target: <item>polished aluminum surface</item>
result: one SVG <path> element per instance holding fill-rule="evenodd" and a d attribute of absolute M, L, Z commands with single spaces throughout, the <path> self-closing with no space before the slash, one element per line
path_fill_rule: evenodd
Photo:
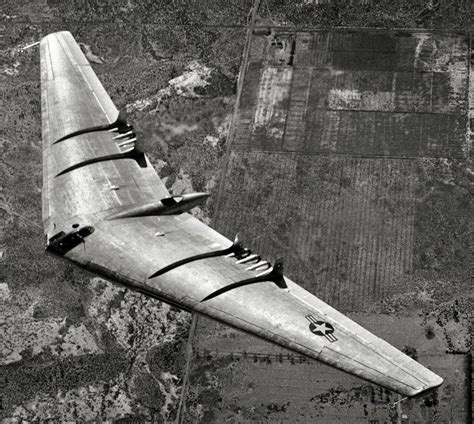
<path fill-rule="evenodd" d="M 43 190 L 43 219 L 47 241 L 60 236 L 71 243 L 64 243 L 60 254 L 50 246 L 50 251 L 102 277 L 191 311 L 199 313 L 344 370 L 403 394 L 410 396 L 442 384 L 441 378 L 394 347 L 374 335 L 285 277 L 287 288 L 282 288 L 269 281 L 242 286 L 204 301 L 210 294 L 227 286 L 262 274 L 262 269 L 256 266 L 261 258 L 256 256 L 246 260 L 237 256 L 226 255 L 189 262 L 153 278 L 148 278 L 158 270 L 188 257 L 228 248 L 232 242 L 188 214 L 132 217 L 116 219 L 107 219 L 129 209 L 156 203 L 170 195 L 147 159 L 142 163 L 132 157 L 120 156 L 132 144 L 122 145 L 123 139 L 108 130 L 84 133 L 54 144 L 59 139 L 82 129 L 111 124 L 118 118 L 118 112 L 69 31 L 49 34 L 41 42 L 41 59 L 44 179 Z M 77 244 L 78 230 L 93 228 L 93 232 L 83 230 L 84 237 Z"/>

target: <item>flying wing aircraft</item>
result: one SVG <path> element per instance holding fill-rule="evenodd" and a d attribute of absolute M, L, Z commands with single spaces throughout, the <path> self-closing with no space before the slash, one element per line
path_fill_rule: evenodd
<path fill-rule="evenodd" d="M 186 212 L 207 197 L 205 192 L 172 197 L 146 157 L 136 146 L 136 136 L 123 113 L 119 113 L 69 31 L 47 35 L 41 42 L 42 135 L 43 143 L 43 216 L 47 252 L 67 260 L 108 280 L 189 311 L 203 315 L 351 373 L 405 395 L 412 396 L 441 384 L 443 380 L 431 371 L 363 328 L 284 276 L 282 261 L 268 262 L 236 240 L 230 241 Z"/>

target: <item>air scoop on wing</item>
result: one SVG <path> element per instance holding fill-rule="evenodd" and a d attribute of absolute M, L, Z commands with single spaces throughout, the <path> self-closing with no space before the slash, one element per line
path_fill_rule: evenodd
<path fill-rule="evenodd" d="M 201 204 L 210 196 L 208 193 L 201 192 L 197 193 L 186 194 L 178 196 L 173 196 L 161 199 L 160 201 L 143 205 L 131 207 L 110 216 L 107 219 L 116 219 L 138 217 L 158 215 L 174 215 L 184 213 Z"/>

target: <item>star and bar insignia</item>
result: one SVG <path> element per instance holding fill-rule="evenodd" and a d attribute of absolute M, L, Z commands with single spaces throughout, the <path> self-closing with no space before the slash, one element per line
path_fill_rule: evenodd
<path fill-rule="evenodd" d="M 313 315 L 307 315 L 305 318 L 310 322 L 309 327 L 310 331 L 314 334 L 318 336 L 324 336 L 330 343 L 337 341 L 337 338 L 333 334 L 335 330 L 333 326 L 329 323 L 324 321 L 320 321 L 316 319 Z"/>

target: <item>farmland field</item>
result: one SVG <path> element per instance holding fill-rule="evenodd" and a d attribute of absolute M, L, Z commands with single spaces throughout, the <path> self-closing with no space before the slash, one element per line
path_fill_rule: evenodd
<path fill-rule="evenodd" d="M 181 1 L 87 0 L 70 3 L 51 0 L 5 1 L 0 15 L 0 97 L 3 125 L 0 137 L 0 304 L 0 421 L 5 422 L 127 422 L 422 423 L 462 423 L 471 421 L 472 367 L 470 318 L 472 299 L 471 263 L 473 170 L 471 157 L 474 93 L 470 4 L 466 1 L 304 0 Z M 125 110 L 137 133 L 139 147 L 145 151 L 172 195 L 204 190 L 212 194 L 207 204 L 192 213 L 231 239 L 238 233 L 245 244 L 268 260 L 284 257 L 285 274 L 302 286 L 441 375 L 446 381 L 436 392 L 412 400 L 240 332 L 110 284 L 44 255 L 41 215 L 41 128 L 39 54 L 37 47 L 22 49 L 52 31 L 71 30 L 118 109 Z"/>

